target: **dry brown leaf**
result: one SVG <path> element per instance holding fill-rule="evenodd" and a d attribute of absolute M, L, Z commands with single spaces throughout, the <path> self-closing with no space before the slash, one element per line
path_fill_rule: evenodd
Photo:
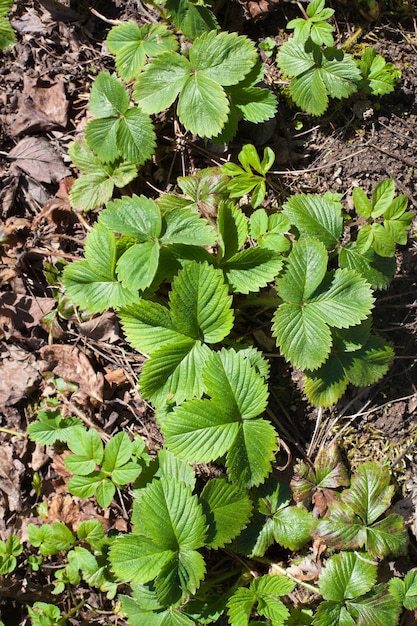
<path fill-rule="evenodd" d="M 21 508 L 20 496 L 21 496 L 20 484 L 25 471 L 25 466 L 17 459 L 13 458 L 13 447 L 9 444 L 3 443 L 0 448 L 0 490 L 4 492 L 7 496 L 8 506 L 10 511 L 19 511 Z"/>
<path fill-rule="evenodd" d="M 109 385 L 113 385 L 117 387 L 122 386 L 130 381 L 127 376 L 126 371 L 121 368 L 110 370 L 105 372 L 107 373 L 104 376 L 106 381 Z"/>
<path fill-rule="evenodd" d="M 13 292 L 7 292 L 0 295 L 0 331 L 8 338 L 19 335 L 22 331 L 26 331 L 38 325 L 43 317 L 55 307 L 56 303 L 55 299 L 51 298 L 34 298 L 17 294 Z"/>
<path fill-rule="evenodd" d="M 110 525 L 108 520 L 102 516 L 96 511 L 92 502 L 76 498 L 67 493 L 57 494 L 53 493 L 48 500 L 48 522 L 51 523 L 55 521 L 59 521 L 65 523 L 71 530 L 75 532 L 82 521 L 93 519 L 97 519 L 102 523 L 104 530 L 108 530 Z"/>
<path fill-rule="evenodd" d="M 313 504 L 315 505 L 315 512 L 319 517 L 323 517 L 327 510 L 330 503 L 333 502 L 336 498 L 334 494 L 333 490 L 327 489 L 319 489 L 312 497 Z"/>
<path fill-rule="evenodd" d="M 35 388 L 41 378 L 36 361 L 35 356 L 21 347 L 14 345 L 0 347 L 0 406 L 9 406 L 15 404 L 30 394 Z"/>
<path fill-rule="evenodd" d="M 8 121 L 10 129 L 10 135 L 15 137 L 23 133 L 32 133 L 40 131 L 47 131 L 58 128 L 65 128 L 68 120 L 68 103 L 63 82 L 54 82 L 24 76 L 24 84 L 22 93 L 18 94 L 16 106 L 16 114 L 8 116 Z"/>
<path fill-rule="evenodd" d="M 108 311 L 97 317 L 95 317 L 78 325 L 78 329 L 81 334 L 96 341 L 103 341 L 109 343 L 113 343 L 119 339 L 120 339 L 118 319 L 115 314 Z"/>
<path fill-rule="evenodd" d="M 313 581 L 317 580 L 319 576 L 320 570 L 316 563 L 312 557 L 306 557 L 296 565 L 292 565 L 286 570 L 288 574 L 295 577 L 299 580 L 306 581 Z"/>
<path fill-rule="evenodd" d="M 44 25 L 34 9 L 28 9 L 21 17 L 17 17 L 11 20 L 11 24 L 15 30 L 21 33 L 32 33 L 45 34 L 49 32 L 50 28 Z"/>
<path fill-rule="evenodd" d="M 81 15 L 77 12 L 71 8 L 55 0 L 39 0 L 40 4 L 48 11 L 53 19 L 58 21 L 69 22 L 78 21 L 81 19 Z"/>
<path fill-rule="evenodd" d="M 103 403 L 103 390 L 104 378 L 102 374 L 95 372 L 87 356 L 77 348 L 73 346 L 62 344 L 44 346 L 40 351 L 41 357 L 45 362 L 43 366 L 43 371 L 51 371 L 66 380 L 78 384 L 81 390 L 91 399 L 99 403 Z"/>
<path fill-rule="evenodd" d="M 64 166 L 63 162 L 46 139 L 34 137 L 25 137 L 10 151 L 8 156 L 14 160 L 16 164 L 20 169 L 34 178 L 45 183 L 58 182 L 62 179 L 70 175 L 70 170 Z"/>

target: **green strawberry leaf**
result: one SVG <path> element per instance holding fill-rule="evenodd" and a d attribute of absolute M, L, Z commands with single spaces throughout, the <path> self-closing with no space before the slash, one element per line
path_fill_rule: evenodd
<path fill-rule="evenodd" d="M 134 86 L 134 96 L 139 105 L 144 112 L 150 114 L 159 112 L 170 107 L 176 99 L 186 83 L 192 71 L 192 66 L 186 58 L 174 52 L 167 52 L 154 59 L 151 60 L 140 75 Z"/>
<path fill-rule="evenodd" d="M 199 73 L 222 86 L 234 85 L 243 80 L 253 67 L 257 59 L 257 54 L 255 46 L 249 38 L 232 33 L 211 31 L 202 35 L 196 39 L 190 50 L 189 57 L 191 64 Z"/>
<path fill-rule="evenodd" d="M 248 495 L 238 489 L 229 483 L 223 478 L 217 478 L 209 481 L 205 486 L 200 496 L 200 500 L 206 517 L 209 523 L 209 540 L 207 544 L 211 549 L 218 549 L 231 541 L 234 537 L 238 535 L 248 522 L 252 508 L 252 505 Z"/>
<path fill-rule="evenodd" d="M 132 79 L 137 77 L 144 66 L 147 58 L 155 57 L 165 52 L 174 51 L 178 48 L 178 44 L 173 34 L 169 31 L 165 25 L 151 24 L 146 24 L 140 28 L 134 21 L 126 21 L 112 28 L 109 32 L 106 41 L 109 51 L 116 56 L 116 68 L 119 75 L 125 82 L 130 82 Z"/>
<path fill-rule="evenodd" d="M 115 273 L 117 260 L 117 249 L 115 236 L 101 224 L 96 224 L 87 236 L 85 244 L 85 260 L 72 263 L 66 266 L 63 273 L 63 283 L 70 298 L 79 306 L 98 313 L 111 307 L 115 308 L 132 303 L 135 299 L 135 295 L 120 284 L 116 279 Z"/>
<path fill-rule="evenodd" d="M 342 207 L 340 203 L 325 195 L 321 196 L 317 194 L 295 194 L 284 204 L 283 213 L 298 230 L 302 237 L 313 237 L 324 243 L 327 249 L 331 250 L 338 244 L 343 228 Z"/>

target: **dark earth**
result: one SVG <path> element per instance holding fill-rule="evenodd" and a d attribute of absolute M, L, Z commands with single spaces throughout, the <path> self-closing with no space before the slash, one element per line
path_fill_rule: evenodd
<path fill-rule="evenodd" d="M 98 213 L 81 214 L 72 210 L 67 199 L 70 177 L 78 175 L 67 154 L 69 142 L 81 137 L 89 115 L 87 108 L 90 87 L 98 71 L 115 67 L 105 45 L 106 33 L 119 20 L 133 19 L 142 24 L 157 20 L 158 12 L 139 0 L 70 1 L 16 2 L 11 15 L 18 42 L 11 50 L 0 53 L 0 412 L 0 539 L 5 540 L 12 532 L 25 542 L 28 523 L 40 521 L 38 505 L 44 501 L 48 524 L 59 519 L 73 529 L 82 519 L 99 518 L 107 530 L 128 530 L 128 500 L 103 512 L 95 503 L 70 496 L 65 487 L 68 477 L 60 450 L 36 445 L 25 437 L 27 426 L 48 398 L 57 397 L 64 414 L 79 416 L 111 435 L 123 429 L 144 435 L 152 452 L 160 447 L 161 439 L 150 409 L 143 401 L 135 386 L 143 359 L 126 344 L 111 312 L 87 321 L 55 309 L 62 292 L 44 277 L 63 261 L 81 258 L 85 236 Z M 410 210 L 417 210 L 417 43 L 416 6 L 415 2 L 381 2 L 379 18 L 373 19 L 359 3 L 334 2 L 337 44 L 353 39 L 349 51 L 358 55 L 369 44 L 403 72 L 392 95 L 362 100 L 357 96 L 332 104 L 322 118 L 312 118 L 291 105 L 272 56 L 267 62 L 266 80 L 279 97 L 279 108 L 268 144 L 277 154 L 269 200 L 279 205 L 293 192 L 341 192 L 346 211 L 352 208 L 352 189 L 358 185 L 370 194 L 380 180 L 392 177 L 398 193 L 407 194 Z M 396 275 L 388 291 L 378 293 L 375 311 L 375 331 L 395 346 L 396 358 L 386 378 L 368 389 L 351 389 L 334 409 L 320 411 L 309 405 L 301 393 L 300 374 L 275 355 L 272 360 L 271 397 L 280 432 L 295 457 L 300 450 L 313 455 L 336 438 L 353 469 L 365 460 L 380 460 L 391 464 L 416 557 L 417 453 L 415 443 L 417 396 L 416 344 L 417 262 L 413 225 L 408 245 L 398 250 Z M 25 606 L 39 600 L 57 604 L 64 613 L 82 599 L 87 603 L 69 620 L 69 624 L 124 624 L 112 614 L 112 602 L 96 591 L 81 587 L 74 601 L 69 594 L 51 595 L 53 569 L 60 566 L 58 556 L 49 568 L 34 573 L 26 565 L 0 580 L 0 615 L 6 626 L 29 624 Z M 177 177 L 235 157 L 243 143 L 259 138 L 259 129 L 244 129 L 220 154 L 204 143 L 182 134 L 169 115 L 158 120 L 163 139 L 152 162 L 145 165 L 130 191 L 154 195 L 153 189 L 172 190 Z M 294 1 L 219 0 L 215 10 L 223 29 L 249 35 L 256 43 L 272 36 L 279 46 L 286 36 L 285 24 L 300 13 Z M 263 313 L 246 317 L 244 333 L 268 353 L 274 350 Z M 33 486 L 37 474 L 42 479 L 41 495 Z M 56 386 L 46 372 L 52 372 L 62 381 Z M 77 384 L 74 388 L 65 383 L 67 379 Z M 201 473 L 215 470 L 201 467 Z"/>

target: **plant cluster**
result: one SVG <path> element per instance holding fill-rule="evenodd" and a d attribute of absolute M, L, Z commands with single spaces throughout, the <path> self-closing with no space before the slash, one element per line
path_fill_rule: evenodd
<path fill-rule="evenodd" d="M 396 624 L 402 608 L 417 609 L 416 570 L 410 571 L 404 579 L 394 577 L 387 583 L 376 584 L 379 560 L 406 553 L 407 536 L 402 517 L 389 511 L 394 492 L 389 472 L 384 466 L 372 462 L 364 463 L 351 478 L 335 445 L 318 455 L 314 465 L 304 462 L 297 463 L 291 486 L 270 474 L 266 480 L 258 481 L 247 477 L 215 477 L 200 485 L 189 459 L 186 440 L 180 434 L 178 441 L 181 451 L 174 454 L 166 447 L 152 460 L 142 452 L 143 472 L 133 481 L 134 497 L 130 533 L 106 535 L 99 520 L 83 521 L 74 534 L 61 522 L 28 527 L 29 542 L 38 552 L 29 556 L 31 568 L 41 567 L 57 554 L 65 554 L 66 565 L 55 571 L 54 593 L 58 595 L 67 587 L 84 583 L 114 598 L 120 583 L 131 586 L 131 593 L 118 595 L 119 610 L 132 626 L 145 624 L 181 626 L 216 623 L 225 614 L 231 626 L 248 626 L 253 624 L 331 626 L 344 623 L 371 626 L 383 619 L 388 624 Z M 272 545 L 303 554 L 306 562 L 314 560 L 307 546 L 313 538 L 328 547 L 329 553 L 317 587 L 300 581 L 267 554 Z M 38 601 L 29 611 L 34 626 L 64 626 L 72 613 L 62 616 L 56 606 Z M 75 422 L 71 426 L 63 422 L 55 429 L 56 441 L 69 441 L 82 435 L 88 440 L 91 433 Z M 13 569 L 23 547 L 13 535 L 4 547 L 9 559 L 5 572 Z M 319 493 L 330 503 L 322 518 L 313 515 L 312 504 Z M 297 583 L 305 586 L 305 601 L 295 605 L 290 598 Z M 31 437 L 41 443 L 49 433 L 44 427 L 45 415 Z M 241 405 L 253 406 L 260 389 L 255 385 L 251 399 L 239 401 Z M 90 469 L 90 459 L 79 459 L 78 472 Z M 217 553 L 216 572 L 209 567 Z M 270 573 L 261 575 L 265 564 L 269 564 Z M 260 571 L 258 576 L 248 575 L 248 569 Z M 106 447 L 120 441 L 117 434 Z M 238 391 L 234 389 L 235 400 L 239 402 Z M 218 361 L 225 364 L 224 353 Z M 264 450 L 258 449 L 258 461 Z"/>
<path fill-rule="evenodd" d="M 258 125 L 274 117 L 277 110 L 277 96 L 263 83 L 264 69 L 253 43 L 248 37 L 222 31 L 209 7 L 186 0 L 177 1 L 169 0 L 164 4 L 154 3 L 164 19 L 174 25 L 183 35 L 177 37 L 165 24 L 150 24 L 139 27 L 133 20 L 113 27 L 107 37 L 108 49 L 114 54 L 117 75 L 101 71 L 92 85 L 89 108 L 93 119 L 88 122 L 85 133 L 85 141 L 74 142 L 70 148 L 70 158 L 83 175 L 75 183 L 69 196 L 74 207 L 88 211 L 103 204 L 111 198 L 115 187 L 123 188 L 137 176 L 138 168 L 151 158 L 155 151 L 156 135 L 152 115 L 171 109 L 186 131 L 215 142 L 228 142 L 237 134 L 240 119 Z M 308 6 L 305 15 L 290 22 L 287 27 L 294 30 L 294 36 L 281 46 L 277 55 L 277 64 L 290 81 L 289 93 L 295 104 L 308 113 L 319 116 L 328 108 L 329 98 L 345 99 L 360 89 L 362 93 L 376 96 L 392 92 L 400 72 L 369 47 L 359 60 L 334 45 L 332 24 L 327 23 L 335 11 L 325 7 L 325 0 L 313 0 Z M 254 194 L 254 206 L 260 203 L 262 195 Z M 271 41 L 263 45 L 272 50 Z M 256 170 L 262 177 L 266 172 Z"/>
<path fill-rule="evenodd" d="M 117 75 L 101 71 L 92 86 L 85 140 L 72 143 L 69 154 L 82 175 L 71 188 L 72 206 L 86 211 L 105 205 L 85 241 L 84 259 L 66 265 L 61 276 L 66 295 L 55 289 L 58 311 L 46 321 L 59 336 L 59 320 L 70 317 L 73 305 L 89 315 L 115 309 L 128 343 L 146 357 L 139 380 L 141 396 L 152 404 L 165 443 L 153 459 L 142 440 L 121 432 L 104 444 L 97 430 L 87 430 L 77 418 L 63 417 L 54 405 L 42 410 L 28 428 L 31 439 L 39 444 L 67 446 L 65 465 L 71 475 L 67 490 L 81 498 L 93 498 L 105 509 L 129 484 L 134 493 L 130 532 L 107 536 L 98 520 L 83 521 L 74 533 L 62 522 L 27 527 L 32 552 L 26 562 L 34 570 L 64 553 L 65 565 L 55 571 L 54 593 L 82 584 L 98 588 L 111 600 L 123 584 L 118 611 L 133 626 L 193 626 L 228 620 L 229 626 L 318 626 L 396 624 L 402 608 L 417 608 L 416 573 L 376 585 L 379 561 L 407 553 L 407 536 L 401 516 L 388 512 L 394 493 L 387 468 L 369 461 L 351 477 L 334 446 L 309 463 L 298 462 L 291 485 L 278 479 L 275 469 L 280 436 L 267 416 L 270 369 L 264 354 L 236 331 L 242 311 L 261 303 L 270 311 L 270 330 L 280 354 L 304 375 L 304 392 L 313 404 L 324 407 L 337 403 L 349 384 L 360 386 L 374 384 L 388 371 L 394 350 L 371 330 L 375 290 L 386 288 L 394 275 L 396 247 L 405 243 L 412 218 L 405 195 L 396 196 L 392 179 L 380 181 L 370 198 L 358 187 L 353 194 L 355 212 L 344 211 L 341 194 L 294 194 L 281 207 L 263 208 L 274 152 L 266 147 L 262 161 L 253 145 L 245 145 L 238 156 L 240 165 L 230 163 L 179 178 L 176 190 L 153 198 L 125 194 L 111 201 L 115 187 L 124 189 L 154 152 L 157 138 L 152 115 L 171 109 L 186 131 L 216 141 L 226 142 L 236 135 L 240 119 L 258 124 L 275 116 L 277 97 L 262 84 L 263 70 L 253 43 L 245 36 L 223 32 L 208 5 L 184 0 L 155 1 L 154 5 L 182 36 L 164 24 L 142 26 L 129 22 L 112 27 L 106 42 L 115 59 Z M 399 72 L 370 48 L 359 61 L 333 45 L 332 10 L 321 0 L 312 0 L 305 15 L 289 24 L 295 35 L 278 50 L 277 63 L 290 79 L 290 96 L 304 111 L 318 116 L 326 110 L 330 98 L 346 98 L 359 89 L 376 96 L 391 91 Z M 299 580 L 279 564 L 296 551 L 309 561 L 311 541 L 323 547 L 325 564 L 316 587 Z M 51 604 L 38 602 L 28 609 L 34 626 L 64 626 L 70 619 Z M 23 557 L 20 541 L 13 536 L 0 547 L 0 570 L 9 574 Z M 203 482 L 197 479 L 196 464 L 215 463 L 221 475 Z M 304 585 L 307 595 L 296 604 L 292 593 L 296 584 Z M 318 492 L 327 498 L 328 506 L 318 514 L 314 504 Z M 58 273 L 49 265 L 47 278 L 53 285 Z M 41 492 L 38 476 L 33 487 Z"/>

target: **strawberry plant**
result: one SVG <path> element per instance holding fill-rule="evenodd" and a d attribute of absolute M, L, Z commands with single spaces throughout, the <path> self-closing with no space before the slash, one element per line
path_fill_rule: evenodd
<path fill-rule="evenodd" d="M 294 102 L 306 112 L 316 116 L 322 115 L 328 107 L 329 98 L 346 99 L 361 88 L 366 94 L 377 95 L 390 93 L 394 88 L 395 82 L 401 74 L 392 64 L 387 62 L 371 48 L 367 49 L 360 60 L 356 61 L 352 55 L 347 53 L 341 48 L 335 47 L 332 33 L 334 29 L 328 22 L 335 10 L 325 7 L 325 0 L 314 0 L 308 4 L 304 17 L 291 20 L 286 27 L 295 31 L 293 37 L 283 44 L 277 55 L 277 65 L 290 80 L 289 93 Z"/>
<path fill-rule="evenodd" d="M 210 31 L 201 35 L 195 39 L 188 52 L 188 58 L 175 52 L 168 52 L 150 60 L 136 81 L 134 88 L 134 98 L 146 113 L 157 113 L 171 106 L 178 97 L 177 113 L 180 121 L 186 129 L 202 137 L 217 137 L 220 133 L 231 138 L 236 134 L 238 115 L 251 122 L 259 123 L 273 116 L 276 110 L 276 100 L 269 90 L 254 86 L 262 79 L 256 66 L 257 56 L 255 46 L 248 38 L 232 33 Z"/>
<path fill-rule="evenodd" d="M 396 247 L 405 244 L 412 217 L 405 195 L 396 196 L 393 179 L 380 181 L 370 198 L 358 187 L 353 192 L 354 211 L 345 213 L 341 194 L 294 193 L 279 207 L 264 203 L 276 154 L 267 146 L 261 159 L 254 145 L 244 145 L 237 156 L 240 165 L 229 162 L 178 178 L 176 189 L 152 198 L 123 192 L 113 199 L 114 189 L 124 189 L 155 151 L 157 131 L 151 116 L 169 110 L 189 133 L 221 143 L 236 137 L 240 119 L 259 124 L 276 115 L 276 95 L 259 85 L 264 73 L 252 40 L 239 34 L 223 32 L 208 5 L 182 0 L 151 3 L 175 29 L 166 25 L 121 23 L 110 30 L 106 44 L 115 58 L 116 74 L 101 71 L 92 85 L 85 140 L 72 143 L 69 155 L 82 174 L 70 190 L 71 205 L 87 211 L 104 205 L 85 240 L 84 258 L 67 264 L 62 274 L 64 306 L 70 301 L 88 316 L 114 308 L 129 346 L 146 357 L 139 375 L 140 396 L 152 405 L 164 445 L 150 456 L 143 440 L 120 431 L 104 445 L 99 433 L 53 407 L 40 411 L 27 430 L 35 443 L 66 446 L 67 491 L 82 499 L 94 498 L 105 509 L 130 485 L 133 502 L 128 530 L 108 537 L 97 520 L 84 521 L 73 531 L 61 522 L 28 527 L 29 543 L 39 551 L 29 562 L 40 568 L 65 552 L 64 566 L 56 569 L 53 582 L 55 595 L 79 585 L 95 587 L 112 600 L 119 591 L 117 612 L 131 625 L 178 626 L 227 623 L 231 626 L 352 625 L 396 624 L 402 607 L 415 608 L 415 574 L 377 585 L 378 561 L 407 553 L 407 536 L 401 516 L 389 512 L 394 493 L 387 468 L 372 462 L 363 464 L 351 477 L 334 445 L 312 461 L 298 462 L 290 485 L 275 469 L 279 459 L 280 423 L 272 424 L 268 407 L 270 386 L 275 385 L 266 356 L 242 334 L 243 312 L 261 306 L 277 355 L 302 371 L 305 395 L 312 404 L 325 408 L 339 401 L 349 385 L 368 386 L 384 377 L 394 357 L 393 349 L 371 329 L 376 290 L 386 288 L 394 275 Z M 295 35 L 278 50 L 277 64 L 290 79 L 290 94 L 297 105 L 312 115 L 322 115 L 331 98 L 346 98 L 359 89 L 372 96 L 391 92 L 399 72 L 370 48 L 359 61 L 334 45 L 331 9 L 321 0 L 309 2 L 304 16 L 288 23 Z M 285 564 L 295 558 L 310 559 L 312 541 L 325 567 L 315 574 L 317 585 L 295 578 Z M 65 624 L 71 614 L 61 616 L 51 604 L 37 603 L 28 610 L 34 624 Z M 5 571 L 10 572 L 21 547 L 11 539 L 3 546 Z M 307 607 L 293 602 L 295 585 L 305 586 Z M 209 463 L 212 473 L 208 480 L 197 468 Z M 320 493 L 328 500 L 320 512 L 315 504 Z"/>
<path fill-rule="evenodd" d="M 228 188 L 231 198 L 241 197 L 247 193 L 252 192 L 251 201 L 252 207 L 257 208 L 265 198 L 266 188 L 265 178 L 267 173 L 271 168 L 275 161 L 275 156 L 271 148 L 265 148 L 262 163 L 260 160 L 257 152 L 254 146 L 250 144 L 246 144 L 238 155 L 242 167 L 232 163 L 227 163 L 222 167 L 222 171 L 233 179 L 228 184 Z M 255 173 L 251 170 L 255 170 Z"/>
<path fill-rule="evenodd" d="M 16 535 L 10 535 L 6 541 L 0 541 L 0 574 L 3 575 L 12 572 L 16 568 L 17 562 L 16 557 L 20 555 L 24 549 L 22 544 Z"/>
<path fill-rule="evenodd" d="M 143 440 L 132 442 L 126 432 L 121 432 L 114 436 L 104 448 L 98 432 L 93 429 L 74 428 L 68 433 L 67 444 L 72 453 L 65 458 L 65 467 L 74 474 L 68 484 L 69 492 L 80 497 L 88 497 L 95 495 L 100 506 L 105 508 L 110 505 L 117 487 L 121 487 L 136 480 L 142 470 L 142 466 L 139 461 L 144 451 Z"/>

